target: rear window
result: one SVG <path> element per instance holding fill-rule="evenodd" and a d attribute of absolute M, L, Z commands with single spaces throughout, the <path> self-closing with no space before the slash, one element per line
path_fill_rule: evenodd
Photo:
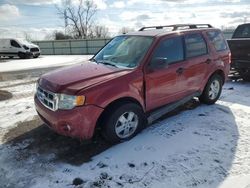
<path fill-rule="evenodd" d="M 250 24 L 246 25 L 244 25 L 240 26 L 236 29 L 234 34 L 233 37 L 234 38 L 250 38 Z"/>
<path fill-rule="evenodd" d="M 201 34 L 197 34 L 199 33 L 195 34 L 190 34 L 185 36 L 186 53 L 186 57 L 188 58 L 200 56 L 207 54 L 208 50 L 207 51 L 207 46 L 205 41 Z"/>
<path fill-rule="evenodd" d="M 227 50 L 227 45 L 225 40 L 221 32 L 217 31 L 211 31 L 207 32 L 208 37 L 210 41 L 211 41 L 214 46 L 216 50 L 216 51 L 220 51 Z"/>

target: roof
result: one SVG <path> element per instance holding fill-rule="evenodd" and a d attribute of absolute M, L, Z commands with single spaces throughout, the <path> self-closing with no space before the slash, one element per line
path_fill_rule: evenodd
<path fill-rule="evenodd" d="M 126 34 L 127 35 L 131 35 L 146 36 L 150 36 L 154 37 L 159 36 L 164 36 L 164 35 L 177 33 L 191 31 L 201 31 L 214 30 L 215 28 L 208 24 L 181 24 L 177 25 L 160 26 L 144 27 L 139 30 L 140 31 L 135 32 L 131 32 Z"/>

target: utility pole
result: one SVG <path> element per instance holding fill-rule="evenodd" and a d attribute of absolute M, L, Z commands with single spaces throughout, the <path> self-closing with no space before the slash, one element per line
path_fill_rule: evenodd
<path fill-rule="evenodd" d="M 244 16 L 244 23 L 247 23 L 247 16 Z"/>

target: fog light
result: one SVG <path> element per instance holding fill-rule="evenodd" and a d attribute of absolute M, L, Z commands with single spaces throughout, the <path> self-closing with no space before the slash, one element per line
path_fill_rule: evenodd
<path fill-rule="evenodd" d="M 71 128 L 68 124 L 67 127 L 68 131 L 72 130 L 71 129 Z"/>
<path fill-rule="evenodd" d="M 68 132 L 72 130 L 71 129 L 70 125 L 67 124 L 63 126 L 63 130 Z"/>

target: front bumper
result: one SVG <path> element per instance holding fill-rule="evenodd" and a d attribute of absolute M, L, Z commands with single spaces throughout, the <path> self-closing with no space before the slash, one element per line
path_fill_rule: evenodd
<path fill-rule="evenodd" d="M 40 103 L 40 102 L 35 95 L 35 104 L 37 112 L 40 117 L 48 126 L 59 134 L 66 136 L 68 136 L 81 139 L 82 140 L 89 139 L 93 136 L 96 124 L 99 117 L 103 111 L 103 109 L 99 107 L 92 105 L 88 105 L 80 107 L 77 107 L 71 110 L 62 110 L 52 111 L 47 108 Z"/>
<path fill-rule="evenodd" d="M 32 52 L 32 55 L 35 57 L 37 57 L 41 55 L 41 53 L 39 52 Z"/>

